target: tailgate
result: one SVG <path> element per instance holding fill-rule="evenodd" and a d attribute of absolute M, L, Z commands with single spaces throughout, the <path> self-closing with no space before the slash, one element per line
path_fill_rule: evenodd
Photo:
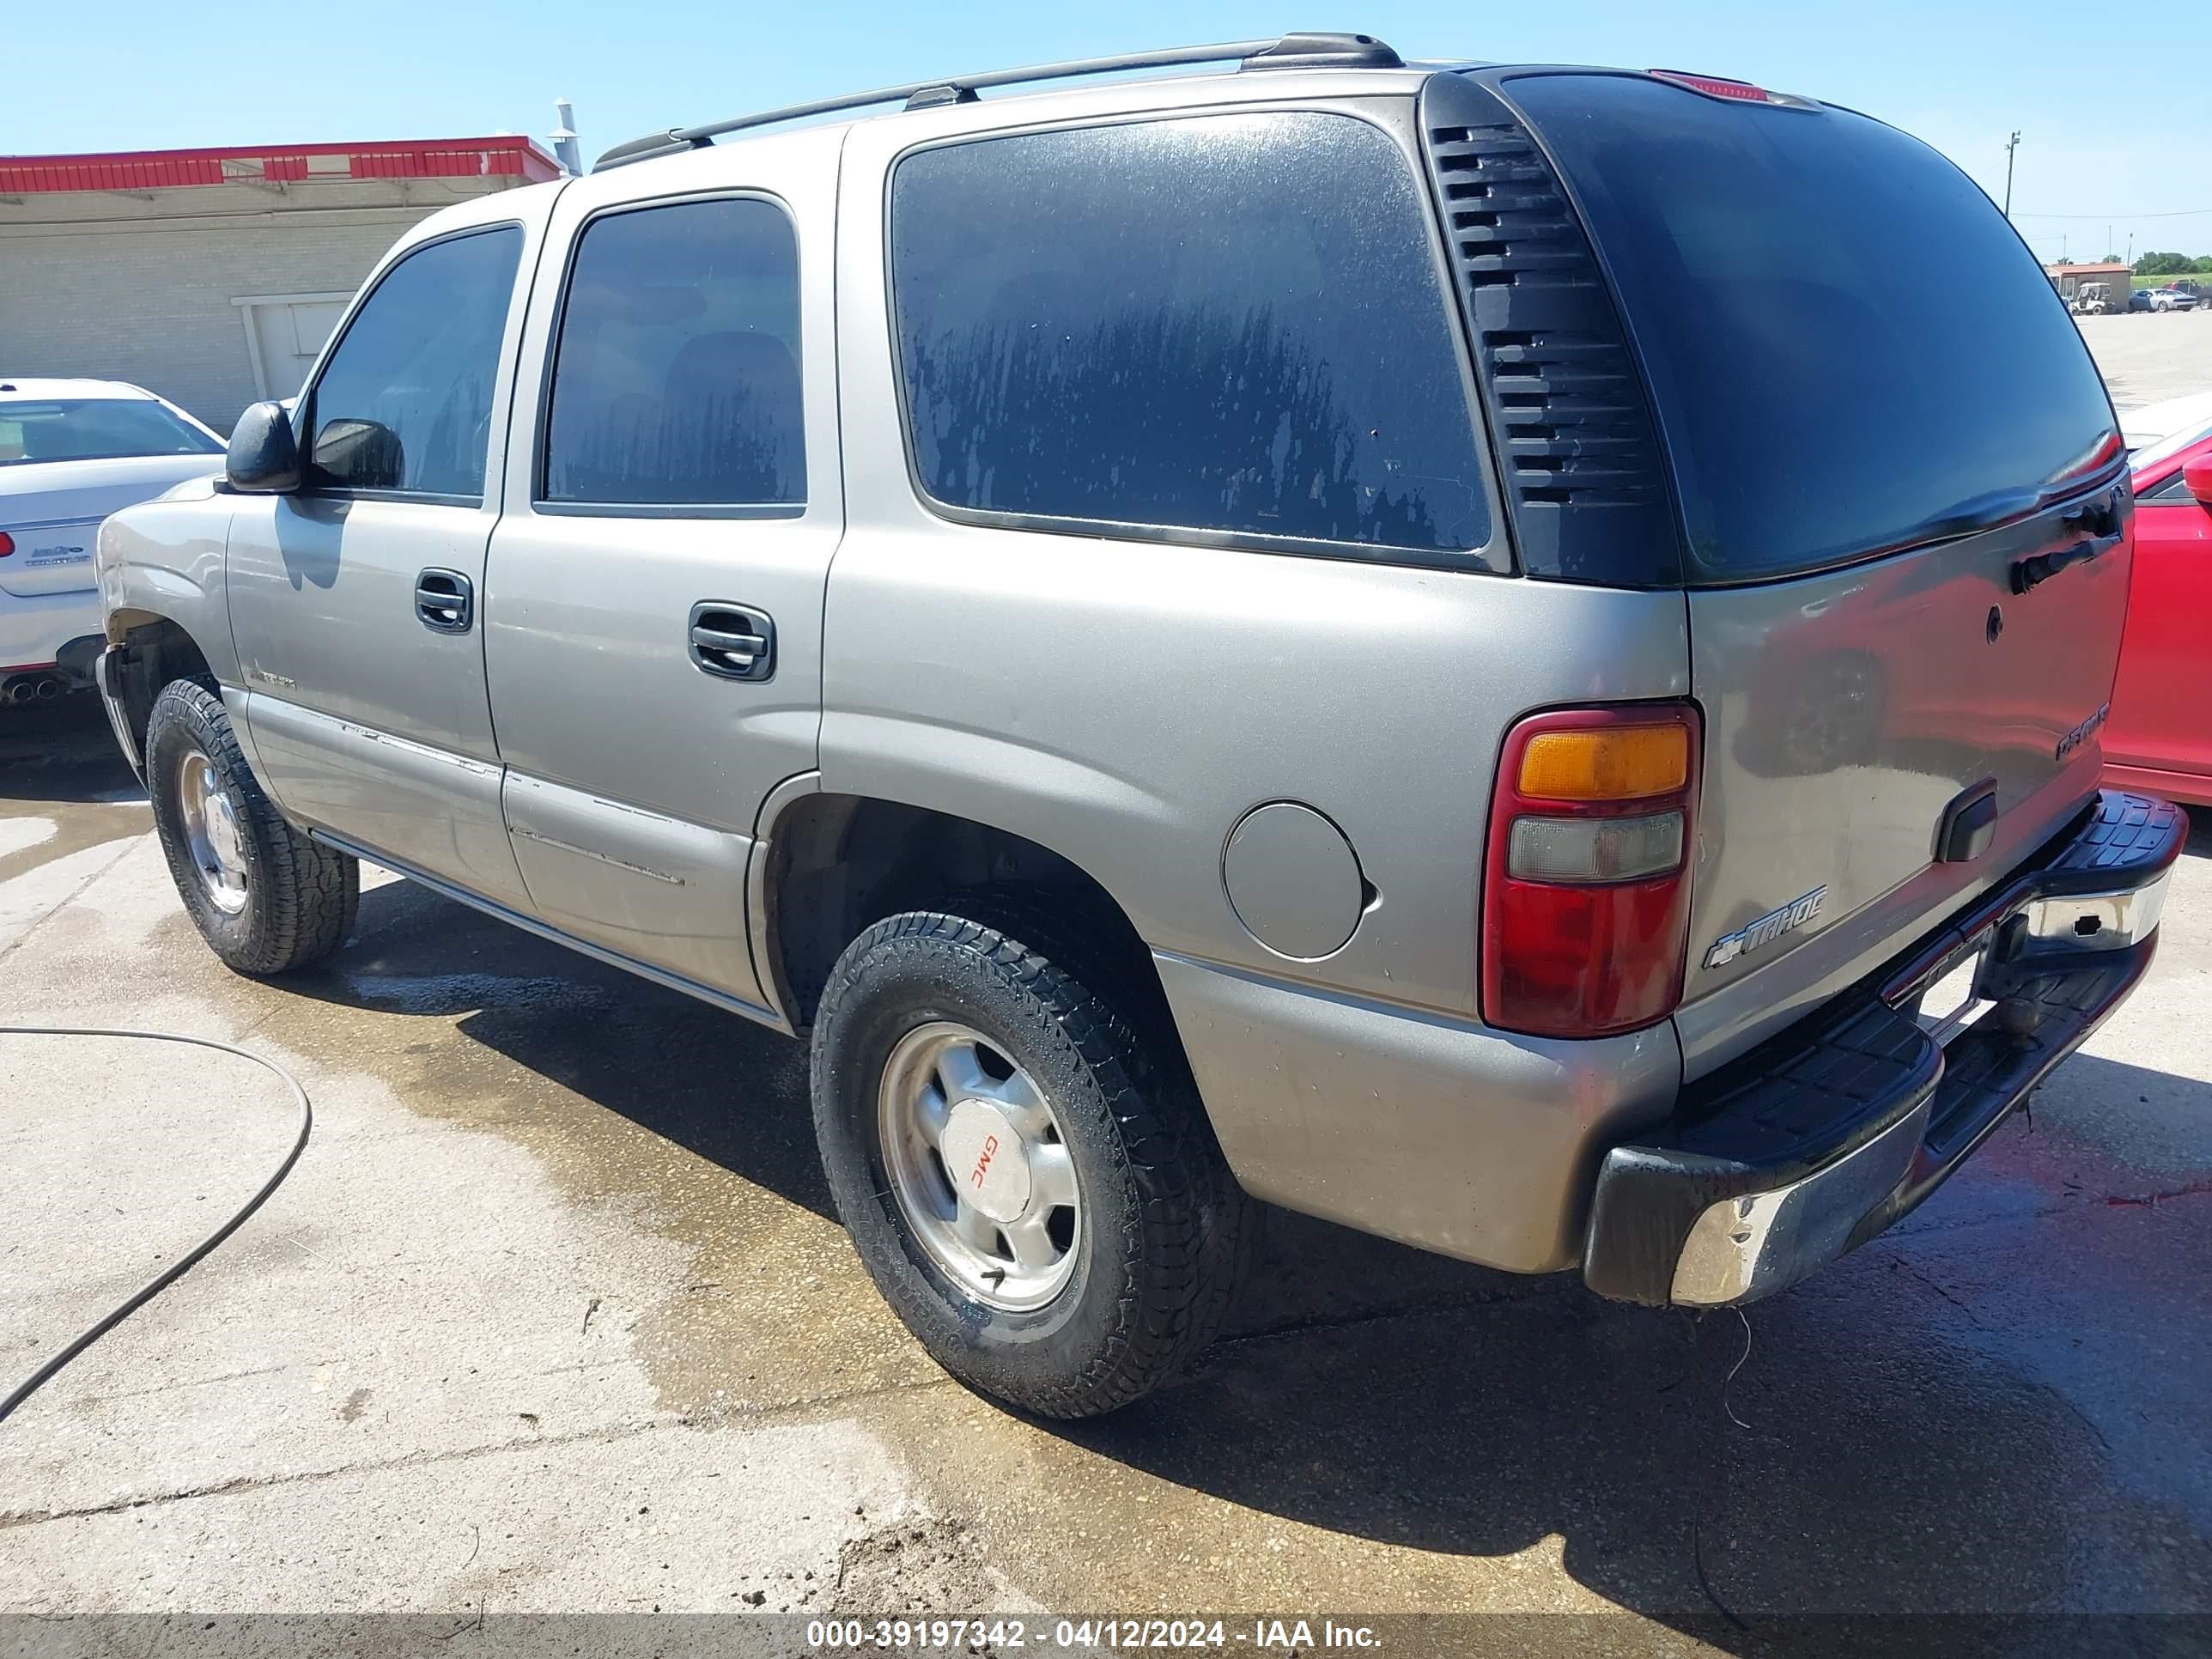
<path fill-rule="evenodd" d="M 1707 720 L 1684 997 L 1676 1022 L 1693 1079 L 1911 941 L 2054 833 L 2093 793 L 2126 610 L 2132 508 L 2117 421 L 2080 333 L 2032 255 L 1981 189 L 1928 146 L 1878 121 L 1805 99 L 1635 75 L 1536 71 L 1504 79 L 1577 200 L 1634 343 L 1680 514 L 1694 694 Z"/>
<path fill-rule="evenodd" d="M 1769 585 L 1694 592 L 1689 598 L 1694 692 L 1707 713 L 1707 738 L 1682 1030 L 1693 1057 L 1743 1048 L 1869 955 L 1886 954 L 1992 883 L 2060 827 L 2096 787 L 2102 759 L 2096 734 L 2111 693 L 2130 587 L 2125 538 L 2086 537 L 2076 504 L 1996 531 L 1864 565 Z M 2101 540 L 2113 544 L 2015 594 L 2014 569 Z"/>

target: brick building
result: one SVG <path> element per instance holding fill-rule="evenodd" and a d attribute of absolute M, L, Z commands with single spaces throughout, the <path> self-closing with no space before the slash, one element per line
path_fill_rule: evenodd
<path fill-rule="evenodd" d="M 292 395 L 363 276 L 405 228 L 452 202 L 557 177 L 556 162 L 526 137 L 352 144 L 339 143 L 0 158 L 0 376 L 89 376 L 142 384 L 224 431 L 248 403 Z"/>

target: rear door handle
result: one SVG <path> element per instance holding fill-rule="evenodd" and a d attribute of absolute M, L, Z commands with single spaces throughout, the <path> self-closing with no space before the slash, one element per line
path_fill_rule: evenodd
<path fill-rule="evenodd" d="M 2014 561 L 2010 568 L 2010 586 L 2014 594 L 2024 594 L 2070 566 L 2093 560 L 2119 544 L 2122 535 L 2118 531 L 2109 534 L 2087 537 L 2061 549 Z"/>
<path fill-rule="evenodd" d="M 434 568 L 424 569 L 418 576 L 415 590 L 415 604 L 419 621 L 434 631 L 456 634 L 468 633 L 473 623 L 474 586 L 471 577 L 454 570 Z"/>
<path fill-rule="evenodd" d="M 775 629 L 772 620 L 763 611 L 721 601 L 705 601 L 694 605 L 690 614 L 688 643 L 691 660 L 703 672 L 719 678 L 756 683 L 770 680 L 775 667 Z"/>

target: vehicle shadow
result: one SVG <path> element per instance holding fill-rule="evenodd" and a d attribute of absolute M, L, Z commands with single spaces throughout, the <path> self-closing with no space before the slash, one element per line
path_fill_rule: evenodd
<path fill-rule="evenodd" d="M 2168 1583 L 2127 1522 L 2126 1476 L 2097 1426 L 2037 1374 L 2033 1340 L 1994 1336 L 1965 1303 L 1940 1291 L 1940 1254 L 1972 1225 L 1885 1238 L 1779 1300 L 1702 1321 L 1602 1303 L 1571 1277 L 1528 1280 L 1425 1255 L 1304 1218 L 1272 1212 L 1253 1284 L 1232 1328 L 1197 1375 L 1120 1415 L 1091 1424 L 1036 1424 L 1073 1447 L 1252 1511 L 1349 1538 L 1451 1557 L 1509 1557 L 1556 1547 L 1571 1577 L 1600 1597 L 1731 1651 L 1754 1652 L 1780 1621 L 1815 1612 L 2057 1611 L 2081 1606 L 2085 1584 Z M 288 979 L 288 989 L 354 1006 L 453 1015 L 468 1038 L 750 1182 L 826 1217 L 833 1213 L 815 1157 L 801 1046 L 401 883 L 364 894 L 356 940 L 327 969 Z M 2204 1536 L 2184 1522 L 2171 1547 L 2205 1565 Z M 1188 1583 L 1170 1551 L 1158 1582 Z M 732 1109 L 730 1079 L 744 1079 L 745 1107 Z M 495 963 L 497 974 L 454 972 L 456 963 Z M 591 992 L 589 1018 L 576 1017 L 578 987 Z M 1920 1214 L 1942 1222 L 1948 1191 Z"/>
<path fill-rule="evenodd" d="M 40 804 L 80 804 L 143 800 L 144 796 L 117 744 L 98 696 L 81 690 L 51 703 L 0 708 L 0 800 Z"/>

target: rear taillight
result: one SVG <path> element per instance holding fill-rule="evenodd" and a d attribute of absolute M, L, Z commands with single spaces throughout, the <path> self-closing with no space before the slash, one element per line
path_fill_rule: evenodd
<path fill-rule="evenodd" d="M 11 556 L 15 551 L 15 544 L 11 536 L 4 531 L 0 531 L 0 559 Z"/>
<path fill-rule="evenodd" d="M 1546 712 L 1521 720 L 1507 735 L 1495 784 L 1486 860 L 1482 950 L 1482 1013 L 1486 1024 L 1542 1036 L 1587 1036 L 1632 1030 L 1665 1018 L 1682 992 L 1695 801 L 1700 765 L 1701 722 L 1692 704 L 1668 703 Z"/>

